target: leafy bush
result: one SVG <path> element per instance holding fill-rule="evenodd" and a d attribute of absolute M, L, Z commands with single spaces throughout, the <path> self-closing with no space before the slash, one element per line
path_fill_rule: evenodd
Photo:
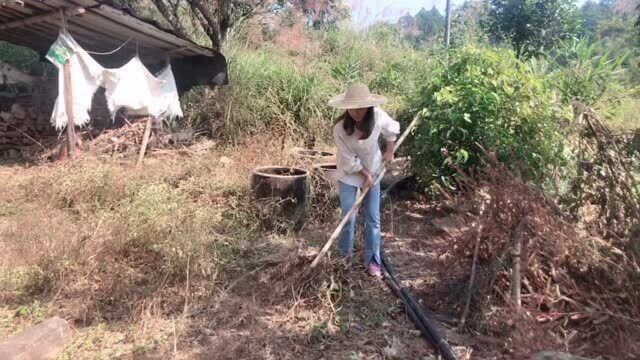
<path fill-rule="evenodd" d="M 542 180 L 552 166 L 563 162 L 563 138 L 559 131 L 558 121 L 570 117 L 570 110 L 557 105 L 552 92 L 509 50 L 468 47 L 450 52 L 449 65 L 442 64 L 434 69 L 429 79 L 421 89 L 403 118 L 408 120 L 412 113 L 424 109 L 430 114 L 421 123 L 417 129 L 409 151 L 414 157 L 414 170 L 423 185 L 433 184 L 433 179 L 441 179 L 446 185 L 450 185 L 457 167 L 464 169 L 481 163 L 484 154 L 478 145 L 490 151 L 495 151 L 497 158 L 530 180 Z"/>

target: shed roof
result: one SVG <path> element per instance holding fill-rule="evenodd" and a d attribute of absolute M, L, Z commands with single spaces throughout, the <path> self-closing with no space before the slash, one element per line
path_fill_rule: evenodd
<path fill-rule="evenodd" d="M 85 12 L 67 18 L 68 31 L 87 51 L 104 53 L 110 52 L 126 43 L 117 53 L 105 55 L 91 54 L 100 62 L 107 66 L 120 66 L 137 54 L 145 64 L 163 60 L 168 55 L 172 58 L 177 59 L 195 56 L 204 56 L 224 59 L 218 51 L 200 46 L 153 21 L 137 15 L 128 8 L 122 7 L 110 0 L 22 0 L 22 5 L 17 3 L 0 5 L 0 39 L 14 44 L 28 47 L 44 55 L 57 37 L 62 23 L 59 14 L 61 10 L 72 11 L 78 8 Z"/>

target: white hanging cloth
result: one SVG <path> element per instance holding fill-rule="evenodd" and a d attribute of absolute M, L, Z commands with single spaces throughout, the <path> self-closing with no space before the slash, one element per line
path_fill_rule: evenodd
<path fill-rule="evenodd" d="M 100 86 L 105 87 L 108 107 L 113 117 L 118 109 L 124 107 L 129 109 L 138 114 L 146 114 L 156 117 L 166 117 L 171 118 L 183 116 L 180 104 L 174 77 L 169 64 L 157 77 L 152 75 L 142 63 L 137 56 L 122 67 L 115 69 L 105 69 L 92 58 L 70 35 L 61 33 L 49 51 L 47 57 L 60 71 L 58 82 L 59 92 L 52 115 L 51 122 L 59 131 L 66 126 L 67 118 L 64 101 L 65 97 L 65 80 L 62 72 L 64 64 L 68 58 L 71 68 L 71 80 L 74 120 L 75 125 L 82 126 L 89 122 L 89 111 L 91 107 L 93 95 Z"/>
<path fill-rule="evenodd" d="M 110 81 L 114 81 L 113 74 L 107 71 L 99 64 L 83 49 L 79 45 L 72 37 L 67 34 L 61 33 L 56 41 L 52 46 L 47 54 L 47 58 L 59 69 L 58 84 L 58 97 L 56 100 L 52 114 L 51 123 L 56 129 L 60 130 L 66 126 L 67 122 L 67 116 L 65 103 L 66 93 L 65 78 L 63 74 L 63 68 L 66 61 L 70 61 L 71 73 L 72 107 L 74 116 L 74 124 L 78 126 L 82 126 L 89 122 L 89 116 L 88 111 L 91 107 L 93 95 L 100 85 L 104 83 L 104 76 L 109 77 Z"/>
<path fill-rule="evenodd" d="M 159 105 L 157 111 L 165 117 L 171 119 L 184 116 L 180 106 L 180 102 L 175 79 L 170 65 L 169 65 L 157 75 L 157 78 L 163 81 L 154 96 L 158 105 Z"/>
<path fill-rule="evenodd" d="M 175 80 L 170 66 L 161 71 L 157 77 L 153 76 L 142 63 L 139 58 L 135 57 L 122 67 L 117 70 L 117 83 L 105 85 L 107 102 L 112 118 L 120 107 L 125 107 L 135 114 L 147 114 L 157 117 L 163 116 L 170 118 L 183 116 L 180 106 Z"/>

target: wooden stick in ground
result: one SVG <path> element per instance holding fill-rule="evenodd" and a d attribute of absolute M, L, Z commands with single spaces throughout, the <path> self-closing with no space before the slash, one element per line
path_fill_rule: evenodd
<path fill-rule="evenodd" d="M 138 166 L 142 165 L 143 159 L 145 155 L 146 150 L 150 136 L 151 128 L 151 124 L 152 120 L 151 117 L 148 117 L 147 120 L 143 137 L 140 151 L 137 163 Z"/>
<path fill-rule="evenodd" d="M 513 259 L 512 297 L 518 311 L 521 307 L 521 260 L 522 246 L 524 234 L 524 227 L 526 223 L 526 217 L 523 218 L 518 225 L 515 231 L 515 239 Z"/>
<path fill-rule="evenodd" d="M 316 267 L 321 259 L 328 251 L 333 243 L 340 235 L 349 218 L 357 211 L 367 194 L 370 188 L 363 188 L 361 191 L 355 202 L 348 212 L 345 214 L 337 227 L 333 232 L 329 239 L 311 264 L 310 268 L 312 269 Z M 421 118 L 422 114 L 418 114 L 414 118 L 400 138 L 396 142 L 394 148 L 394 154 L 405 139 Z M 375 174 L 375 183 L 379 182 L 384 174 L 387 163 L 386 160 L 377 171 Z"/>
<path fill-rule="evenodd" d="M 73 108 L 73 96 L 71 80 L 71 67 L 70 60 L 67 60 L 63 67 L 64 84 L 65 92 L 65 109 L 67 117 L 67 154 L 69 159 L 72 159 L 74 155 L 75 145 L 75 130 Z"/>
<path fill-rule="evenodd" d="M 477 229 L 476 240 L 475 244 L 473 261 L 472 266 L 470 278 L 465 301 L 465 305 L 459 324 L 458 328 L 461 329 L 464 327 L 467 316 L 468 316 L 475 278 L 476 270 L 479 254 L 480 241 L 482 233 L 482 218 L 485 209 L 486 203 L 483 201 L 480 206 Z"/>

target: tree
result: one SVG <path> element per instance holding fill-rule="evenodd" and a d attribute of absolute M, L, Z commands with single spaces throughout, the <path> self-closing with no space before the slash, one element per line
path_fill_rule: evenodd
<path fill-rule="evenodd" d="M 193 32 L 186 29 L 186 24 L 192 25 L 198 31 L 202 31 L 210 41 L 212 47 L 219 50 L 226 39 L 228 31 L 237 20 L 269 5 L 271 1 L 263 0 L 150 0 L 161 16 L 172 27 L 175 32 L 184 37 L 194 39 Z M 129 4 L 142 2 L 139 0 L 121 0 L 121 2 Z"/>
<path fill-rule="evenodd" d="M 594 36 L 598 28 L 598 24 L 604 20 L 613 16 L 613 10 L 610 1 L 605 1 L 597 2 L 589 0 L 581 7 L 582 27 L 582 35 L 589 36 Z"/>
<path fill-rule="evenodd" d="M 638 28 L 639 32 L 639 41 L 640 39 L 640 4 L 639 4 L 636 10 L 637 10 L 638 15 L 637 19 L 635 23 L 635 26 Z"/>
<path fill-rule="evenodd" d="M 347 7 L 343 4 L 341 0 L 294 0 L 289 2 L 293 5 L 301 10 L 307 17 L 310 26 L 317 29 L 327 26 L 335 24 L 338 22 L 349 18 L 349 12 Z"/>
<path fill-rule="evenodd" d="M 496 41 L 505 41 L 511 44 L 518 58 L 528 58 L 542 55 L 555 44 L 559 41 L 573 36 L 578 32 L 579 24 L 576 8 L 572 0 L 490 0 L 490 14 L 487 26 L 490 33 Z"/>
<path fill-rule="evenodd" d="M 431 10 L 427 11 L 426 9 L 422 8 L 415 16 L 416 20 L 416 24 L 418 28 L 424 37 L 431 37 L 437 34 L 439 30 L 444 27 L 445 23 L 445 19 L 440 13 L 434 5 Z"/>
<path fill-rule="evenodd" d="M 486 2 L 479 0 L 468 0 L 456 8 L 452 13 L 452 25 L 451 41 L 454 46 L 468 45 L 488 42 L 487 34 L 482 27 L 482 23 L 485 22 L 488 15 L 488 7 Z"/>

